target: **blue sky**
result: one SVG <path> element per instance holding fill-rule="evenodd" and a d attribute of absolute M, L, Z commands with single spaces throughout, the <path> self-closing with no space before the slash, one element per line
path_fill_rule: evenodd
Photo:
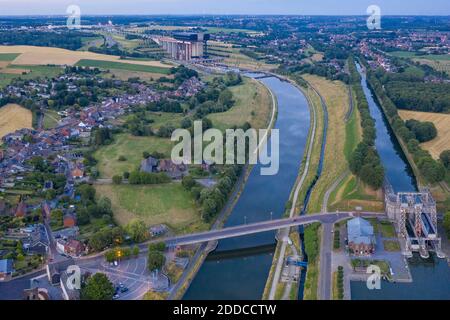
<path fill-rule="evenodd" d="M 368 5 L 379 5 L 384 15 L 450 15 L 450 0 L 352 0 L 215 0 L 0 0 L 0 15 L 54 14 L 59 15 L 64 15 L 67 7 L 71 4 L 79 5 L 83 14 L 263 14 L 334 15 L 365 15 Z"/>

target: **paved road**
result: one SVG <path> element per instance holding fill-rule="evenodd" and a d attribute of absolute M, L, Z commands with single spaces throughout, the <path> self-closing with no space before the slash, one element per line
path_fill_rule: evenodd
<path fill-rule="evenodd" d="M 332 232 L 334 227 L 334 223 L 326 223 L 322 225 L 322 237 L 321 241 L 320 262 L 319 288 L 319 299 L 324 300 L 331 300 L 331 292 L 332 276 L 331 278 L 332 271 L 331 264 L 333 236 Z"/>

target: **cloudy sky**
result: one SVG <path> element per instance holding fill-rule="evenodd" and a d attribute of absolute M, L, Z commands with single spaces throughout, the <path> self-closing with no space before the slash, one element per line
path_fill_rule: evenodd
<path fill-rule="evenodd" d="M 44 14 L 64 15 L 67 7 L 72 4 L 79 5 L 83 14 L 220 14 L 262 14 L 335 15 L 365 15 L 368 5 L 377 5 L 381 7 L 382 14 L 393 15 L 450 15 L 450 0 L 364 0 L 0 0 L 0 15 L 17 15 Z"/>

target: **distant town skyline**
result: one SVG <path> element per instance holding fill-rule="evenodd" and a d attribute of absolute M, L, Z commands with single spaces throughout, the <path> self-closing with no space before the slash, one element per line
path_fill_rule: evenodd
<path fill-rule="evenodd" d="M 44 0 L 40 1 L 30 0 L 0 0 L 0 15 L 66 15 L 66 8 L 70 5 L 76 5 L 80 6 L 82 14 L 89 15 L 113 15 L 124 14 L 157 15 L 171 14 L 175 15 L 214 14 L 242 14 L 246 15 L 277 14 L 302 15 L 366 15 L 366 8 L 371 5 L 378 5 L 381 9 L 381 13 L 385 15 L 450 15 L 450 0 L 433 0 L 432 4 L 421 0 L 411 0 L 407 2 L 403 0 L 348 0 L 344 1 L 328 0 L 309 1 L 305 0 L 233 0 L 221 1 L 207 0 L 130 0 L 126 1 L 116 0 Z"/>

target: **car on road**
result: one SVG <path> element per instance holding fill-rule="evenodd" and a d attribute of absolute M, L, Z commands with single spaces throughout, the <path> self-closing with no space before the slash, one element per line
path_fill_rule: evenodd
<path fill-rule="evenodd" d="M 119 294 L 115 294 L 113 297 L 113 300 L 116 300 L 120 298 L 120 295 Z"/>
<path fill-rule="evenodd" d="M 121 294 L 122 293 L 125 293 L 129 291 L 130 290 L 126 287 L 124 287 L 120 289 Z"/>

